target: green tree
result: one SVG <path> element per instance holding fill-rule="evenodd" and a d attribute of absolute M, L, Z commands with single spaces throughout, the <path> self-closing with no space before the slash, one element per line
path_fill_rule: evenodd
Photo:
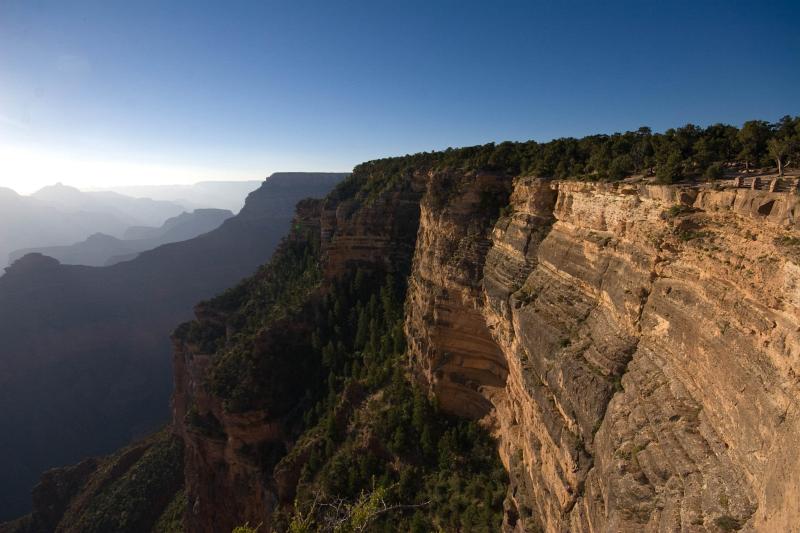
<path fill-rule="evenodd" d="M 772 138 L 767 143 L 767 148 L 771 157 L 775 160 L 779 176 L 783 177 L 784 173 L 784 165 L 788 163 L 787 157 L 791 154 L 792 150 L 791 141 L 786 139 Z"/>
<path fill-rule="evenodd" d="M 771 134 L 770 126 L 767 122 L 759 120 L 753 120 L 745 123 L 737 135 L 737 139 L 741 144 L 741 150 L 738 157 L 745 161 L 746 168 L 749 169 L 751 164 L 758 163 L 764 155 L 766 150 L 767 142 Z"/>
<path fill-rule="evenodd" d="M 668 156 L 665 162 L 658 167 L 656 173 L 656 177 L 659 182 L 665 184 L 671 184 L 679 180 L 682 176 L 682 159 L 679 152 L 675 151 Z"/>
<path fill-rule="evenodd" d="M 724 171 L 722 165 L 719 163 L 713 163 L 708 166 L 704 174 L 704 178 L 709 181 L 720 179 L 724 176 Z"/>
<path fill-rule="evenodd" d="M 630 155 L 625 154 L 616 157 L 611 162 L 608 169 L 608 176 L 610 180 L 617 181 L 626 177 L 632 173 L 634 168 L 633 161 Z"/>

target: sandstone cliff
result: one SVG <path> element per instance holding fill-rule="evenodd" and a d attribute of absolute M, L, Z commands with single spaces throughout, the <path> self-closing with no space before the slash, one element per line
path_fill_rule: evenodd
<path fill-rule="evenodd" d="M 712 531 L 727 530 L 790 531 L 797 526 L 798 463 L 790 442 L 800 433 L 797 405 L 798 325 L 798 199 L 792 194 L 746 190 L 624 184 L 589 184 L 516 178 L 507 211 L 493 227 L 474 228 L 475 217 L 462 214 L 477 203 L 468 196 L 457 196 L 446 209 L 433 210 L 423 201 L 406 326 L 412 358 L 444 407 L 465 416 L 481 417 L 496 433 L 501 456 L 511 476 L 505 529 L 516 531 Z M 458 263 L 462 253 L 469 257 L 469 270 Z"/>
<path fill-rule="evenodd" d="M 379 416 L 388 389 L 363 389 L 363 377 L 338 390 L 318 370 L 325 365 L 314 347 L 314 324 L 326 321 L 323 303 L 357 268 L 408 275 L 403 322 L 407 342 L 406 367 L 445 412 L 476 420 L 491 431 L 509 476 L 502 528 L 506 531 L 792 531 L 798 520 L 798 463 L 790 443 L 800 432 L 797 392 L 800 232 L 796 194 L 717 186 L 662 186 L 631 182 L 613 184 L 554 181 L 489 172 L 420 169 L 343 185 L 324 201 L 301 203 L 293 230 L 271 265 L 234 292 L 197 308 L 198 320 L 176 334 L 174 426 L 186 444 L 186 529 L 192 531 L 224 531 L 247 521 L 281 529 L 280 515 L 315 474 L 308 471 L 323 440 L 321 427 L 306 420 L 327 386 L 333 403 L 328 432 L 350 434 L 335 445 L 353 456 L 374 454 L 397 469 L 404 456 L 378 437 L 368 419 Z M 304 274 L 282 282 L 281 272 L 295 268 Z"/>
<path fill-rule="evenodd" d="M 320 235 L 321 284 L 309 291 L 310 299 L 357 266 L 391 269 L 413 260 L 404 310 L 410 367 L 446 412 L 479 420 L 496 435 L 500 455 L 511 477 L 503 528 L 509 531 L 650 531 L 791 530 L 800 512 L 791 496 L 798 491 L 796 455 L 789 444 L 800 431 L 796 408 L 798 340 L 798 198 L 791 194 L 731 188 L 559 182 L 487 172 L 427 172 L 414 172 L 363 201 L 342 188 L 324 202 L 301 206 L 296 226 Z M 191 343 L 179 343 L 176 358 L 175 422 L 187 444 L 188 528 L 194 532 L 265 520 L 279 507 L 282 493 L 293 494 L 300 466 L 278 460 L 295 446 L 301 430 L 289 410 L 272 404 L 232 414 L 204 385 L 213 356 Z M 190 429 L 185 423 L 190 403 L 210 420 L 215 431 Z M 285 322 L 263 332 L 259 349 L 269 351 Z M 224 325 L 228 318 L 200 310 L 200 322 Z M 267 448 L 273 456 L 255 460 L 242 451 Z M 303 335 L 303 325 L 294 324 L 293 334 Z"/>

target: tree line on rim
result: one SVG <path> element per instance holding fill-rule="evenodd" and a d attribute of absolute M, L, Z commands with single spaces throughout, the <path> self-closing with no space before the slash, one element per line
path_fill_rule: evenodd
<path fill-rule="evenodd" d="M 427 152 L 367 162 L 355 168 L 350 186 L 360 186 L 359 181 L 383 181 L 380 177 L 399 176 L 420 169 L 493 170 L 515 175 L 523 174 L 562 179 L 576 179 L 596 181 L 615 181 L 634 175 L 653 177 L 661 183 L 671 183 L 685 179 L 722 179 L 726 167 L 745 169 L 772 167 L 782 176 L 787 167 L 795 166 L 800 158 L 800 118 L 786 115 L 775 123 L 759 120 L 746 121 L 741 128 L 724 124 L 714 124 L 704 128 L 691 124 L 657 133 L 646 127 L 622 133 L 592 135 L 581 138 L 559 138 L 542 144 L 534 141 L 493 143 L 471 147 L 451 148 L 438 152 Z"/>

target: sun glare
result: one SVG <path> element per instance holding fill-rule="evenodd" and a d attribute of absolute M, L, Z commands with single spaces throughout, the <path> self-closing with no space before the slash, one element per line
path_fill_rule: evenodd
<path fill-rule="evenodd" d="M 45 186 L 60 182 L 76 187 L 88 189 L 140 184 L 189 184 L 207 180 L 258 179 L 258 173 L 244 171 L 236 172 L 208 168 L 115 160 L 91 159 L 83 159 L 65 154 L 44 152 L 11 146 L 0 146 L 0 186 L 10 188 L 21 194 L 29 194 Z"/>

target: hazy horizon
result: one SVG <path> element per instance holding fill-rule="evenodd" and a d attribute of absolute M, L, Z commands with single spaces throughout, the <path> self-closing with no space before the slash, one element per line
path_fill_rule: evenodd
<path fill-rule="evenodd" d="M 23 183 L 7 184 L 5 178 L 0 178 L 0 188 L 5 188 L 10 189 L 22 196 L 30 196 L 43 188 L 58 185 L 62 185 L 75 188 L 83 192 L 96 192 L 143 188 L 191 187 L 202 183 L 215 182 L 246 183 L 255 182 L 263 182 L 271 173 L 263 177 L 251 179 L 204 179 L 180 183 L 163 182 L 159 183 L 155 183 L 144 180 L 134 183 L 129 183 L 123 182 L 119 184 L 99 185 L 90 184 L 82 185 L 80 180 L 76 183 L 68 181 L 58 180 L 49 182 L 45 181 L 30 183 Z"/>
<path fill-rule="evenodd" d="M 799 48 L 792 22 L 800 16 L 800 3 L 723 3 L 707 2 L 573 4 L 511 1 L 497 4 L 474 2 L 357 3 L 346 9 L 327 3 L 166 4 L 150 1 L 122 4 L 11 1 L 0 4 L 0 184 L 29 192 L 56 180 L 87 188 L 128 184 L 260 179 L 272 171 L 346 171 L 362 161 L 417 152 L 503 141 L 545 140 L 636 129 L 644 125 L 659 131 L 691 122 L 704 125 L 720 122 L 736 125 L 755 118 L 771 121 L 800 112 L 797 96 Z"/>

